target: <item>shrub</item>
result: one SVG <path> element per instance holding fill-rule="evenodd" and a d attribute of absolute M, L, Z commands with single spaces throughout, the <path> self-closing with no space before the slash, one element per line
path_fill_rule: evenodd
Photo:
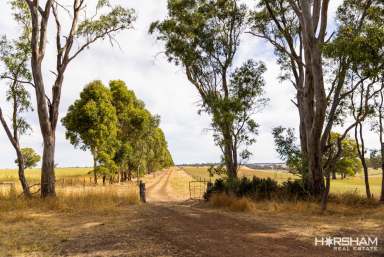
<path fill-rule="evenodd" d="M 234 180 L 224 179 L 220 179 L 216 180 L 214 184 L 209 184 L 207 191 L 204 196 L 207 201 L 213 193 L 222 193 L 231 194 L 238 197 L 246 197 L 256 199 L 269 199 L 274 198 L 290 200 L 306 199 L 311 196 L 302 180 L 289 180 L 280 185 L 274 180 L 270 178 L 259 178 L 254 176 L 251 180 L 245 177 L 238 179 Z"/>
<path fill-rule="evenodd" d="M 297 199 L 304 199 L 310 197 L 310 191 L 307 189 L 305 184 L 303 180 L 290 180 L 290 179 L 282 183 L 282 192 L 284 196 L 289 198 L 292 199 L 292 198 Z"/>
<path fill-rule="evenodd" d="M 245 177 L 241 179 L 232 180 L 226 179 L 227 180 L 220 179 L 216 180 L 214 184 L 209 185 L 204 197 L 207 201 L 213 193 L 220 193 L 233 194 L 238 197 L 249 197 L 259 199 L 271 198 L 278 191 L 279 187 L 276 181 L 269 178 L 264 179 L 253 177 L 251 181 Z"/>

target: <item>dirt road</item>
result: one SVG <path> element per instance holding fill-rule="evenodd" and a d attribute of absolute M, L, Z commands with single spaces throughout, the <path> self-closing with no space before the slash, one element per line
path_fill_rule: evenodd
<path fill-rule="evenodd" d="M 229 257 L 246 256 L 294 257 L 361 256 L 384 256 L 378 253 L 336 252 L 326 247 L 314 247 L 314 237 L 302 237 L 303 231 L 298 232 L 298 227 L 310 234 L 316 235 L 317 226 L 312 223 L 306 226 L 306 220 L 300 220 L 293 224 L 289 224 L 286 217 L 270 217 L 268 213 L 257 215 L 226 212 L 209 208 L 199 202 L 186 200 L 186 196 L 180 197 L 175 195 L 190 178 L 181 170 L 170 170 L 146 179 L 149 204 L 129 207 L 115 217 L 95 220 L 93 224 L 104 224 L 85 230 L 78 231 L 78 235 L 65 242 L 61 246 L 60 256 L 102 256 L 178 256 L 182 257 L 195 256 Z M 88 222 L 92 221 L 92 215 L 86 218 Z M 72 229 L 72 235 L 76 235 L 76 230 Z"/>

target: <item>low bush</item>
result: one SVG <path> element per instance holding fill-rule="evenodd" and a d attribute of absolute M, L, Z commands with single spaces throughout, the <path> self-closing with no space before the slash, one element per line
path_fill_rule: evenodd
<path fill-rule="evenodd" d="M 216 180 L 214 184 L 209 184 L 207 191 L 204 196 L 206 200 L 210 199 L 211 195 L 215 193 L 222 193 L 231 194 L 238 197 L 246 197 L 259 200 L 266 199 L 276 198 L 277 199 L 291 199 L 295 200 L 302 199 L 309 197 L 309 193 L 304 184 L 301 180 L 289 180 L 280 185 L 279 186 L 278 182 L 270 178 L 259 178 L 254 176 L 251 180 L 245 177 L 238 179 L 234 180 L 224 179 L 220 179 Z"/>
<path fill-rule="evenodd" d="M 288 179 L 287 181 L 283 182 L 282 187 L 281 185 L 282 193 L 283 195 L 291 199 L 306 199 L 310 197 L 310 192 L 308 188 L 306 188 L 304 181 L 299 179 L 293 180 Z"/>

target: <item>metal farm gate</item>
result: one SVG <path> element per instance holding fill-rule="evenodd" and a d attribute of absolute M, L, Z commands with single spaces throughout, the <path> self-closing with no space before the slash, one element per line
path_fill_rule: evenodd
<path fill-rule="evenodd" d="M 190 199 L 197 199 L 195 200 L 203 199 L 204 197 L 204 195 L 207 190 L 208 182 L 210 181 L 202 180 L 195 180 L 189 182 L 189 187 Z"/>

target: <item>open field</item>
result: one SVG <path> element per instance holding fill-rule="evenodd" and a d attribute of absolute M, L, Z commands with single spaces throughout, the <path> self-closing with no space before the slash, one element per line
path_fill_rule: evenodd
<path fill-rule="evenodd" d="M 93 184 L 92 176 L 87 173 L 92 169 L 90 168 L 56 168 L 56 177 L 59 187 L 64 180 L 66 185 L 77 184 L 82 185 L 85 179 L 86 184 Z M 334 193 L 356 192 L 360 194 L 365 194 L 365 185 L 363 176 L 360 174 L 359 176 L 342 179 L 332 180 L 331 191 Z M 273 170 L 256 170 L 245 167 L 242 167 L 239 172 L 240 176 L 252 177 L 255 176 L 262 178 L 271 178 L 281 183 L 289 179 L 295 179 L 296 176 L 285 171 Z M 214 178 L 210 178 L 208 171 L 207 172 L 208 167 L 184 167 L 183 169 L 192 177 L 197 180 L 213 180 L 220 177 L 216 175 Z M 381 187 L 381 170 L 370 170 L 370 184 L 372 193 L 377 197 L 380 193 Z M 9 181 L 18 182 L 18 175 L 16 170 L 10 169 L 0 170 L 0 182 Z M 26 171 L 26 176 L 28 180 L 32 184 L 40 182 L 40 169 L 30 169 Z"/>
<path fill-rule="evenodd" d="M 63 187 L 67 187 L 80 186 L 84 187 L 87 186 L 91 186 L 94 184 L 92 176 L 88 174 L 91 168 L 56 168 L 56 185 L 58 188 Z M 21 186 L 19 182 L 17 170 L 13 169 L 2 169 L 0 172 L 0 182 L 15 182 L 17 192 L 21 192 Z M 40 169 L 26 169 L 25 174 L 31 188 L 32 192 L 36 192 L 40 183 L 41 171 Z M 0 185 L 0 192 L 4 191 L 3 186 Z"/>
<path fill-rule="evenodd" d="M 355 192 L 362 195 L 365 195 L 365 186 L 364 179 L 362 174 L 354 177 L 349 177 L 345 179 L 341 179 L 339 178 L 331 181 L 331 193 L 348 193 Z M 250 178 L 256 176 L 262 178 L 270 178 L 275 180 L 281 183 L 289 179 L 295 179 L 296 176 L 285 171 L 265 170 L 256 170 L 245 167 L 242 167 L 239 171 L 239 176 L 245 176 Z M 381 192 L 381 178 L 382 180 L 381 170 L 373 170 L 369 170 L 370 174 L 370 183 L 371 191 L 377 198 Z M 208 167 L 183 167 L 184 170 L 193 177 L 197 179 L 204 179 L 209 181 L 210 179 L 208 171 L 207 172 Z M 216 175 L 212 180 L 218 178 Z"/>
<path fill-rule="evenodd" d="M 249 256 L 289 257 L 376 256 L 384 256 L 382 251 L 384 234 L 384 206 L 367 206 L 363 208 L 332 202 L 326 214 L 320 214 L 318 204 L 309 202 L 284 202 L 268 201 L 252 202 L 246 199 L 235 199 L 219 197 L 209 203 L 189 200 L 188 183 L 195 179 L 186 172 L 176 168 L 148 175 L 144 178 L 147 188 L 147 204 L 138 204 L 136 183 L 91 187 L 78 186 L 59 188 L 57 198 L 43 201 L 36 197 L 29 201 L 14 196 L 0 197 L 0 256 L 35 256 L 39 257 L 54 256 L 90 257 L 97 256 L 212 256 L 216 257 Z M 337 252 L 327 247 L 314 247 L 314 236 L 338 236 L 336 235 L 351 236 L 371 235 L 380 237 L 380 252 Z M 194 172 L 203 174 L 202 169 Z M 231 201 L 236 203 L 228 207 Z"/>
<path fill-rule="evenodd" d="M 66 178 L 77 178 L 86 176 L 87 177 L 89 176 L 88 173 L 91 169 L 92 168 L 56 168 L 55 170 L 55 174 L 57 179 Z M 18 181 L 18 175 L 17 170 L 13 169 L 0 169 L 0 181 Z M 36 168 L 37 169 L 28 169 L 24 172 L 26 176 L 29 181 L 40 181 L 41 174 L 41 170 Z"/>
<path fill-rule="evenodd" d="M 238 206 L 231 211 L 220 205 L 223 199 L 207 203 L 188 200 L 187 184 L 194 178 L 177 168 L 145 176 L 149 204 L 137 204 L 137 194 L 134 183 L 129 184 L 92 187 L 91 191 L 82 191 L 81 187 L 71 187 L 64 191 L 58 190 L 58 199 L 49 199 L 42 201 L 37 198 L 29 202 L 22 199 L 0 200 L 0 256 L 75 256 L 79 257 L 108 256 L 229 256 L 277 256 L 281 257 L 322 256 L 378 256 L 379 252 L 370 253 L 348 252 L 336 252 L 326 247 L 314 247 L 314 236 L 333 235 L 345 235 L 350 236 L 366 234 L 383 238 L 384 224 L 384 207 L 354 208 L 334 203 L 330 204 L 328 213 L 321 215 L 317 204 L 306 202 L 285 203 L 272 201 L 250 202 L 245 199 L 239 201 Z M 44 232 L 40 229 L 44 225 Z"/>

